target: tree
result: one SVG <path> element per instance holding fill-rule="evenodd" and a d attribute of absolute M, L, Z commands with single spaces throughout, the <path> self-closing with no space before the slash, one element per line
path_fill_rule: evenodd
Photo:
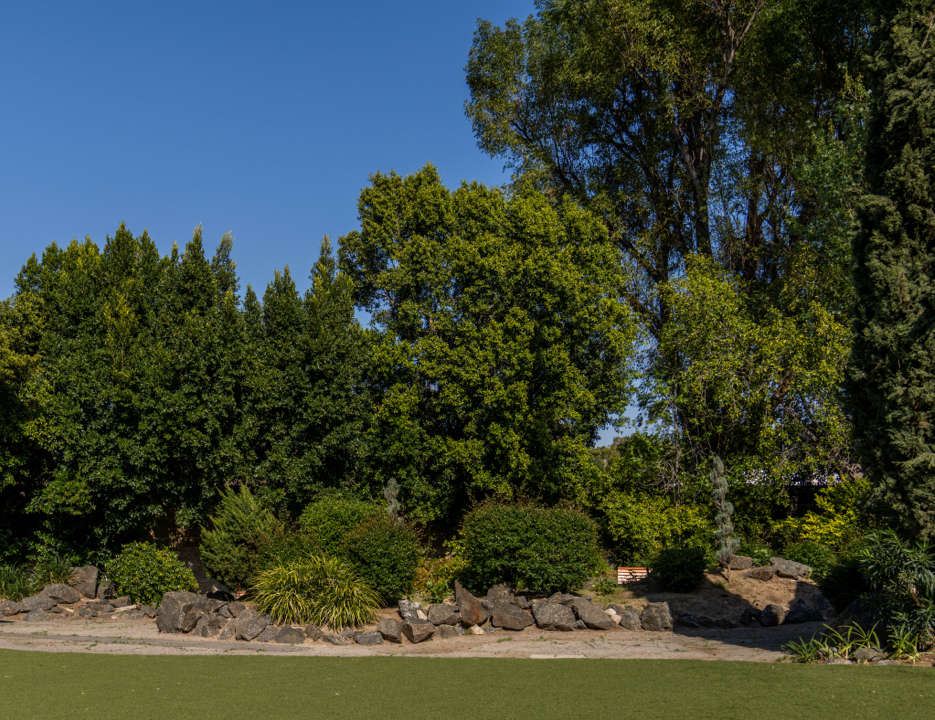
<path fill-rule="evenodd" d="M 878 2 L 874 21 L 872 59 L 868 71 L 871 105 L 866 156 L 866 194 L 862 197 L 854 241 L 854 279 L 857 299 L 847 399 L 854 423 L 854 435 L 862 463 L 890 520 L 908 535 L 923 538 L 935 537 L 935 336 L 932 331 L 935 296 L 933 281 L 935 254 L 935 31 L 935 4 L 930 0 L 910 0 L 903 2 Z"/>
<path fill-rule="evenodd" d="M 632 378 L 628 368 L 637 332 L 626 308 L 618 303 L 614 290 L 622 279 L 602 223 L 567 199 L 554 205 L 538 192 L 518 190 L 511 196 L 475 183 L 448 191 L 431 165 L 410 176 L 374 174 L 358 201 L 361 229 L 341 238 L 340 267 L 355 280 L 357 305 L 373 314 L 373 384 L 378 396 L 371 427 L 374 481 L 383 485 L 396 478 L 402 505 L 413 519 L 455 522 L 470 498 L 582 499 L 588 478 L 597 472 L 586 450 L 602 427 L 624 409 Z"/>
<path fill-rule="evenodd" d="M 734 527 L 732 521 L 734 506 L 727 498 L 729 490 L 729 484 L 727 479 L 724 475 L 724 465 L 716 455 L 713 461 L 714 467 L 708 477 L 712 487 L 712 498 L 715 510 L 715 538 L 718 544 L 718 549 L 715 556 L 717 561 L 726 572 L 727 581 L 730 582 L 730 567 L 735 553 L 739 546 L 740 542 L 734 535 Z"/>

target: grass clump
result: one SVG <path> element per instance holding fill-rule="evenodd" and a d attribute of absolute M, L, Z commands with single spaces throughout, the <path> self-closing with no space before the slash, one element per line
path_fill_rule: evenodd
<path fill-rule="evenodd" d="M 375 620 L 383 599 L 367 582 L 359 577 L 348 564 L 339 559 L 325 556 L 312 556 L 272 566 L 259 573 L 252 587 L 252 593 L 258 610 L 269 614 L 276 623 L 326 625 L 335 630 L 364 625 Z"/>
<path fill-rule="evenodd" d="M 14 565 L 0 566 L 0 599 L 18 602 L 30 594 L 30 583 L 29 578 L 24 568 Z"/>

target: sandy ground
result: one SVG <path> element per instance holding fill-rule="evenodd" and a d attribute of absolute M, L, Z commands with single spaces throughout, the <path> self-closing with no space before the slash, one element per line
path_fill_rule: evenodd
<path fill-rule="evenodd" d="M 153 620 L 88 620 L 73 618 L 38 622 L 0 620 L 0 648 L 38 651 L 118 654 L 183 655 L 229 655 L 378 656 L 551 658 L 560 657 L 652 659 L 705 659 L 709 660 L 774 661 L 782 657 L 780 646 L 792 639 L 810 636 L 822 629 L 821 622 L 774 628 L 742 628 L 731 630 L 695 630 L 670 633 L 634 632 L 617 629 L 610 631 L 545 632 L 533 627 L 521 632 L 499 631 L 481 636 L 467 635 L 444 641 L 431 640 L 418 644 L 384 644 L 371 647 L 355 645 L 337 647 L 321 642 L 293 646 L 270 643 L 223 642 L 218 640 L 159 633 Z"/>

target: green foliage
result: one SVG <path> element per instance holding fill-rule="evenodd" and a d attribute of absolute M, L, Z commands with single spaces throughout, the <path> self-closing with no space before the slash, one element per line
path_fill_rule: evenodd
<path fill-rule="evenodd" d="M 208 574 L 232 588 L 246 587 L 257 570 L 262 551 L 269 542 L 281 534 L 280 523 L 246 485 L 241 485 L 239 492 L 229 488 L 224 490 L 212 520 L 212 529 L 202 528 L 200 549 L 202 559 Z"/>
<path fill-rule="evenodd" d="M 55 554 L 47 554 L 39 557 L 36 562 L 30 575 L 30 586 L 33 593 L 38 593 L 45 587 L 52 584 L 72 584 L 72 560 Z"/>
<path fill-rule="evenodd" d="M 738 554 L 741 555 L 751 557 L 755 567 L 767 566 L 771 564 L 770 557 L 777 555 L 772 549 L 766 546 L 744 540 L 741 543 L 738 549 Z"/>
<path fill-rule="evenodd" d="M 0 567 L 0 599 L 10 600 L 16 602 L 31 594 L 30 580 L 24 567 L 13 565 L 4 565 Z"/>
<path fill-rule="evenodd" d="M 436 558 L 422 557 L 416 574 L 415 590 L 419 593 L 430 598 L 433 603 L 440 604 L 452 594 L 454 581 L 464 575 L 465 565 L 463 554 L 463 542 L 456 540 L 445 544 L 452 551 L 444 557 Z"/>
<path fill-rule="evenodd" d="M 712 487 L 712 496 L 716 512 L 715 519 L 716 530 L 715 539 L 718 544 L 716 559 L 722 566 L 728 567 L 740 543 L 739 539 L 734 537 L 734 528 L 731 520 L 734 510 L 733 504 L 726 500 L 729 489 L 729 485 L 724 473 L 723 462 L 715 455 L 714 460 L 714 468 L 709 477 Z"/>
<path fill-rule="evenodd" d="M 589 589 L 598 596 L 609 596 L 616 590 L 618 586 L 615 578 L 607 576 L 602 576 L 595 581 Z"/>
<path fill-rule="evenodd" d="M 563 499 L 586 502 L 588 484 L 597 471 L 587 450 L 602 428 L 624 411 L 632 382 L 636 329 L 626 306 L 617 301 L 617 290 L 624 282 L 617 253 L 607 243 L 607 230 L 601 220 L 569 200 L 555 202 L 527 187 L 510 194 L 472 182 L 449 192 L 430 164 L 409 177 L 376 173 L 359 197 L 360 230 L 340 239 L 341 268 L 356 281 L 356 303 L 373 316 L 373 379 L 381 394 L 372 421 L 370 437 L 379 450 L 369 460 L 375 484 L 398 480 L 400 501 L 408 517 L 419 522 L 444 521 L 453 526 L 471 500 L 492 497 L 505 501 L 531 496 L 551 504 Z"/>
<path fill-rule="evenodd" d="M 337 631 L 347 626 L 357 627 L 374 621 L 383 599 L 342 560 L 321 556 L 311 556 L 285 564 L 272 566 L 259 573 L 252 587 L 252 594 L 259 610 L 270 614 L 275 622 L 282 623 L 326 625 Z"/>
<path fill-rule="evenodd" d="M 180 561 L 173 551 L 147 542 L 126 544 L 120 551 L 106 566 L 106 577 L 113 582 L 120 594 L 129 596 L 132 601 L 157 606 L 161 603 L 165 593 L 172 591 L 198 591 L 198 586 L 193 573 L 190 568 Z"/>
<path fill-rule="evenodd" d="M 588 577 L 604 566 L 598 547 L 596 524 L 580 511 L 568 508 L 542 508 L 523 505 L 505 505 L 490 502 L 477 507 L 466 515 L 461 530 L 464 545 L 465 579 L 475 590 L 484 590 L 497 583 L 508 582 L 517 588 L 537 592 L 567 591 L 580 587 Z"/>
<path fill-rule="evenodd" d="M 280 526 L 273 533 L 262 545 L 258 553 L 256 564 L 257 571 L 264 570 L 275 565 L 286 565 L 313 555 L 321 555 L 322 551 L 319 544 L 302 531 L 284 526 Z"/>
<path fill-rule="evenodd" d="M 864 576 L 856 549 L 850 552 L 842 554 L 829 566 L 818 580 L 819 588 L 822 594 L 831 604 L 837 613 L 841 613 L 855 600 L 871 590 L 870 585 Z"/>
<path fill-rule="evenodd" d="M 843 552 L 858 542 L 875 524 L 875 520 L 866 508 L 870 493 L 870 483 L 864 478 L 844 478 L 839 482 L 831 482 L 819 491 L 816 496 L 817 511 L 810 511 L 801 517 L 785 519 L 773 525 L 774 532 L 784 538 L 787 544 L 808 542 L 824 546 L 835 552 Z"/>
<path fill-rule="evenodd" d="M 416 575 L 420 554 L 418 538 L 412 529 L 399 520 L 395 520 L 385 514 L 365 518 L 345 535 L 341 548 L 341 555 L 372 588 L 387 601 L 391 602 L 407 596 L 412 590 Z"/>
<path fill-rule="evenodd" d="M 836 557 L 834 552 L 831 548 L 816 542 L 808 540 L 804 540 L 788 546 L 783 551 L 782 556 L 787 559 L 808 565 L 813 568 L 811 579 L 816 580 L 820 579 L 830 568 L 834 564 Z"/>
<path fill-rule="evenodd" d="M 379 517 L 386 514 L 384 509 L 374 503 L 339 494 L 328 494 L 306 506 L 299 520 L 299 526 L 325 554 L 336 556 L 341 554 L 345 536 L 365 520 Z"/>
<path fill-rule="evenodd" d="M 793 662 L 802 663 L 820 662 L 829 659 L 839 658 L 848 659 L 858 650 L 864 648 L 880 648 L 880 642 L 874 626 L 868 630 L 856 625 L 849 625 L 843 629 L 830 627 L 826 625 L 825 630 L 820 636 L 813 636 L 808 640 L 794 640 L 781 647 L 790 656 Z"/>
<path fill-rule="evenodd" d="M 655 558 L 652 565 L 652 578 L 658 582 L 663 589 L 671 592 L 686 593 L 695 589 L 704 577 L 707 561 L 706 553 L 704 548 L 688 546 L 662 550 Z"/>
<path fill-rule="evenodd" d="M 860 463 L 870 480 L 891 527 L 901 528 L 907 537 L 935 538 L 935 371 L 935 339 L 926 320 L 933 311 L 932 272 L 935 250 L 932 240 L 935 229 L 935 148 L 930 131 L 935 124 L 935 104 L 931 100 L 935 87 L 935 43 L 931 39 L 933 7 L 930 0 L 909 0 L 897 3 L 877 2 L 867 73 L 870 101 L 865 161 L 866 193 L 859 202 L 857 227 L 853 240 L 855 290 L 857 297 L 849 378 L 845 395 L 851 412 Z"/>

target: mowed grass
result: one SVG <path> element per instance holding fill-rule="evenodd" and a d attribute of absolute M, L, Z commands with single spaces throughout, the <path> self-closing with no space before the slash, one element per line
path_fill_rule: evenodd
<path fill-rule="evenodd" d="M 360 658 L 113 656 L 0 650 L 0 718 L 22 719 L 99 718 L 181 720 L 306 718 L 412 720 L 450 718 L 461 720 L 614 718 L 716 720 L 932 718 L 935 713 L 935 671 L 931 668 L 814 666 L 709 661 L 466 659 L 370 657 Z"/>

